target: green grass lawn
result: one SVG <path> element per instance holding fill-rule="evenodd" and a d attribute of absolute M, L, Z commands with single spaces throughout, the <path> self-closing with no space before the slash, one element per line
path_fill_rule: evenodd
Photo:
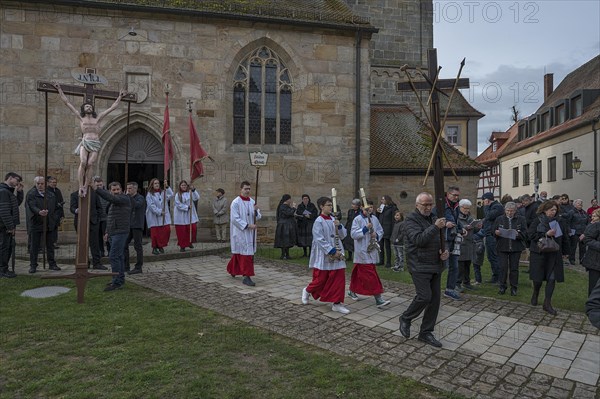
<path fill-rule="evenodd" d="M 183 301 L 170 298 L 133 284 L 128 284 L 126 289 L 109 293 L 101 292 L 107 279 L 93 279 L 87 284 L 85 304 L 76 304 L 74 293 L 43 299 L 35 299 L 19 296 L 24 290 L 58 283 L 29 276 L 20 276 L 15 279 L 0 279 L 0 398 L 352 398 L 427 398 L 452 397 L 421 384 L 310 346 L 221 316 Z M 71 282 L 61 282 L 61 286 L 75 287 Z"/>
<path fill-rule="evenodd" d="M 584 274 L 570 269 L 565 269 L 565 283 L 557 283 L 552 301 L 554 307 L 556 308 L 580 312 L 584 312 L 584 306 L 587 299 L 588 281 L 587 273 Z M 523 272 L 527 267 L 520 267 L 518 295 L 513 297 L 509 295 L 510 290 L 504 295 L 498 295 L 498 286 L 485 283 L 477 287 L 477 290 L 465 292 L 470 296 L 474 295 L 524 303 L 529 304 L 532 293 L 532 286 L 528 274 Z M 377 270 L 382 280 L 397 281 L 412 284 L 409 272 L 394 272 L 383 267 L 378 267 Z M 302 265 L 308 267 L 308 258 L 302 257 L 303 252 L 301 248 L 291 248 L 290 253 L 292 259 L 279 261 L 295 265 Z M 257 256 L 270 259 L 279 260 L 281 250 L 270 247 L 264 246 L 257 251 Z M 482 268 L 483 282 L 491 280 L 491 269 L 487 257 Z M 447 273 L 445 271 L 442 277 L 442 287 L 445 287 Z M 544 297 L 544 285 L 540 294 L 539 300 L 540 304 Z M 352 262 L 347 262 L 347 271 L 352 271 Z M 474 274 L 471 267 L 471 278 L 474 282 Z"/>

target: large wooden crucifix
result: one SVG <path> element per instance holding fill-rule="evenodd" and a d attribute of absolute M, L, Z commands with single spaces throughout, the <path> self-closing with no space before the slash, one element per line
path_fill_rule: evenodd
<path fill-rule="evenodd" d="M 79 197 L 78 214 L 78 235 L 75 264 L 75 272 L 70 275 L 62 275 L 48 276 L 43 278 L 65 279 L 74 279 L 77 287 L 77 303 L 83 303 L 85 286 L 88 278 L 102 276 L 111 276 L 113 273 L 88 273 L 90 213 L 90 206 L 91 186 L 86 186 L 86 196 Z M 84 103 L 94 106 L 96 98 L 116 100 L 121 93 L 116 91 L 97 89 L 93 85 L 100 83 L 106 83 L 104 79 L 96 74 L 96 70 L 92 68 L 86 68 L 85 73 L 79 76 L 78 80 L 84 82 L 84 86 L 70 85 L 60 85 L 64 94 L 84 97 Z M 59 93 L 53 82 L 37 81 L 37 91 L 45 92 L 46 106 L 45 170 L 43 175 L 47 175 L 48 131 L 48 93 Z M 128 116 L 126 137 L 128 136 L 129 126 L 129 115 L 131 102 L 137 102 L 137 93 L 128 93 L 122 96 L 121 100 L 128 102 Z"/>
<path fill-rule="evenodd" d="M 437 49 L 428 49 L 428 69 L 427 74 L 419 70 L 424 81 L 413 82 L 410 75 L 409 70 L 417 70 L 413 67 L 403 66 L 402 69 L 406 74 L 409 82 L 398 83 L 398 91 L 410 91 L 414 92 L 423 112 L 428 120 L 432 139 L 432 152 L 430 166 L 433 162 L 434 184 L 434 198 L 439 217 L 443 217 L 444 203 L 444 176 L 442 154 L 443 156 L 443 148 L 441 144 L 442 130 L 446 120 L 452 99 L 457 89 L 462 88 L 469 88 L 469 78 L 459 78 L 465 61 L 463 58 L 459 72 L 455 79 L 439 79 L 439 73 L 440 69 L 437 62 Z M 448 95 L 442 89 L 452 89 L 451 95 L 448 101 L 448 106 L 445 112 L 443 123 L 440 122 L 439 93 L 443 95 Z M 429 111 L 425 109 L 421 99 L 419 91 L 429 91 L 429 96 L 428 100 L 429 106 Z M 443 234 L 443 230 L 440 230 L 440 241 L 441 249 L 444 250 L 445 246 L 445 240 Z M 429 167 L 426 173 L 429 174 Z"/>

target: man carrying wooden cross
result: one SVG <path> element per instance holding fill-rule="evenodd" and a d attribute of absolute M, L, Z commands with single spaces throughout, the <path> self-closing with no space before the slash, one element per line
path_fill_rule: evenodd
<path fill-rule="evenodd" d="M 80 156 L 80 163 L 78 172 L 79 184 L 79 197 L 85 197 L 87 190 L 87 186 L 90 185 L 94 167 L 101 147 L 101 142 L 99 138 L 101 128 L 100 121 L 117 107 L 123 96 L 127 94 L 126 90 L 121 90 L 115 102 L 109 108 L 97 115 L 94 108 L 94 105 L 88 102 L 83 102 L 80 112 L 71 104 L 58 83 L 53 81 L 54 88 L 56 88 L 62 100 L 73 113 L 79 118 L 82 135 L 81 141 L 75 149 L 74 154 Z"/>

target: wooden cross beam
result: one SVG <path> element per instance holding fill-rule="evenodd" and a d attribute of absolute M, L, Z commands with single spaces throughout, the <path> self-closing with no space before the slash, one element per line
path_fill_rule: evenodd
<path fill-rule="evenodd" d="M 90 83 L 83 84 L 85 86 L 73 85 L 65 85 L 61 84 L 61 88 L 66 95 L 72 95 L 82 97 L 84 97 L 84 103 L 93 104 L 95 109 L 95 99 L 97 98 L 111 100 L 116 100 L 119 95 L 119 91 L 100 89 L 95 88 L 94 85 L 101 82 L 94 82 L 90 80 Z M 54 93 L 58 93 L 52 82 L 42 81 L 37 81 L 37 91 L 40 91 Z M 129 93 L 122 97 L 121 101 L 130 102 L 137 102 L 137 93 Z M 86 68 L 86 73 L 88 76 L 95 75 L 97 69 L 93 68 Z"/>
<path fill-rule="evenodd" d="M 439 93 L 442 89 L 469 88 L 469 81 L 467 78 L 445 79 L 436 79 L 438 71 L 437 49 L 428 49 L 428 74 L 424 75 L 425 81 L 401 83 L 397 85 L 399 91 L 414 91 L 417 96 L 419 95 L 416 91 L 421 91 L 426 90 L 430 92 L 430 103 L 429 118 L 431 122 L 432 147 L 432 151 L 434 175 L 434 198 L 439 217 L 443 217 L 444 211 L 444 177 L 441 146 L 435 145 L 438 140 L 438 136 L 442 134 L 440 124 Z M 440 230 L 440 238 L 442 250 L 444 250 L 445 245 L 443 235 L 443 230 Z"/>

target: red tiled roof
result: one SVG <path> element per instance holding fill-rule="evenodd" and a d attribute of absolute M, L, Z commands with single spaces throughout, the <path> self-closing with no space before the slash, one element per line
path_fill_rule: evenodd
<path fill-rule="evenodd" d="M 518 123 L 514 123 L 506 132 L 493 132 L 490 141 L 492 144 L 490 145 L 477 157 L 474 159 L 478 162 L 489 166 L 498 163 L 498 159 L 500 156 L 510 144 L 513 138 L 517 136 L 518 132 Z M 493 147 L 493 140 L 497 140 L 497 149 L 495 152 L 491 152 Z"/>

